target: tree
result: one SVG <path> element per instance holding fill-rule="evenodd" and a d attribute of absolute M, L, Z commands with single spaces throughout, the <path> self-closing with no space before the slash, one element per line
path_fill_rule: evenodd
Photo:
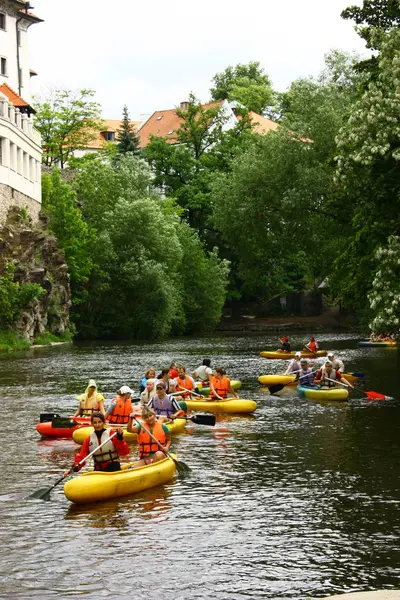
<path fill-rule="evenodd" d="M 372 284 L 372 290 L 368 296 L 371 311 L 374 317 L 370 324 L 371 331 L 378 333 L 393 333 L 399 331 L 400 319 L 400 238 L 397 236 L 389 236 L 386 247 L 379 247 L 375 255 L 378 266 Z"/>
<path fill-rule="evenodd" d="M 260 66 L 259 61 L 254 61 L 247 64 L 239 64 L 234 67 L 230 66 L 225 69 L 222 73 L 218 73 L 213 77 L 214 87 L 210 89 L 212 100 L 217 101 L 226 99 L 230 101 L 236 100 L 242 104 L 249 110 L 262 114 L 267 108 L 273 104 L 273 92 L 270 80 L 268 76 Z"/>
<path fill-rule="evenodd" d="M 85 149 L 90 141 L 96 138 L 97 132 L 102 128 L 98 120 L 100 116 L 100 105 L 91 100 L 96 92 L 86 89 L 77 92 L 73 92 L 69 90 L 57 90 L 49 97 L 35 103 L 35 126 L 39 131 L 42 137 L 43 155 L 43 161 L 46 166 L 59 166 L 63 169 L 75 150 Z"/>
<path fill-rule="evenodd" d="M 138 154 L 139 148 L 139 138 L 136 133 L 134 127 L 131 122 L 129 118 L 128 108 L 124 104 L 123 111 L 123 117 L 121 127 L 117 132 L 117 139 L 118 143 L 117 147 L 120 154 L 125 154 L 129 152 L 134 154 Z"/>

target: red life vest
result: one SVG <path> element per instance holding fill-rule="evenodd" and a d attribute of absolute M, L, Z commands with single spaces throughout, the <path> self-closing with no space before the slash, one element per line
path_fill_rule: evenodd
<path fill-rule="evenodd" d="M 154 441 L 146 431 L 144 431 L 142 424 L 140 430 L 140 431 L 137 435 L 137 439 L 139 447 L 139 458 L 145 457 L 155 453 L 160 449 L 159 445 Z M 162 423 L 157 420 L 152 429 L 146 424 L 144 425 L 160 443 L 164 447 L 167 442 L 167 438 L 166 434 L 163 429 Z"/>
<path fill-rule="evenodd" d="M 318 350 L 318 342 L 314 341 L 310 341 L 307 345 L 307 346 L 311 352 L 316 353 Z"/>
<path fill-rule="evenodd" d="M 115 448 L 113 441 L 109 439 L 113 429 L 104 429 L 100 439 L 98 438 L 96 433 L 94 432 L 90 435 L 89 446 L 89 453 L 104 442 L 107 442 L 93 454 L 94 468 L 96 470 L 104 470 L 108 464 L 115 462 L 119 462 L 119 455 Z"/>
<path fill-rule="evenodd" d="M 214 376 L 211 379 L 212 384 L 215 391 L 221 398 L 227 398 L 230 386 L 230 379 L 224 376 L 222 378 L 218 378 Z M 213 393 L 210 385 L 210 397 L 217 397 Z"/>
<path fill-rule="evenodd" d="M 124 401 L 122 397 L 118 397 L 117 402 L 114 408 L 113 413 L 108 416 L 108 421 L 113 424 L 124 424 L 128 422 L 129 416 L 132 412 L 132 403 L 130 398 L 128 398 Z"/>
<path fill-rule="evenodd" d="M 189 376 L 185 376 L 184 380 L 179 377 L 176 378 L 177 384 L 177 391 L 180 391 L 183 387 L 187 390 L 193 390 L 193 385 L 192 380 Z M 192 395 L 190 391 L 182 391 L 179 395 L 183 397 L 188 397 Z"/>

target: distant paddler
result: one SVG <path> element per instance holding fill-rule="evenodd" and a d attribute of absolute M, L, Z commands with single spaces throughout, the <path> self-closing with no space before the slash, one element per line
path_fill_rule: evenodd
<path fill-rule="evenodd" d="M 286 336 L 284 336 L 280 338 L 281 343 L 281 347 L 280 348 L 275 351 L 277 352 L 291 353 L 291 346 L 289 340 L 290 339 Z"/>
<path fill-rule="evenodd" d="M 315 387 L 314 380 L 314 372 L 309 366 L 309 362 L 307 358 L 301 358 L 300 362 L 301 368 L 299 375 L 299 382 L 301 386 L 311 387 Z"/>
<path fill-rule="evenodd" d="M 135 392 L 128 386 L 124 385 L 118 390 L 116 398 L 113 399 L 108 409 L 106 414 L 109 423 L 114 424 L 125 424 L 129 421 L 129 416 L 132 412 L 132 402 L 131 397 Z"/>
<path fill-rule="evenodd" d="M 123 439 L 123 431 L 121 427 L 114 429 L 105 427 L 105 418 L 102 413 L 96 412 L 91 415 L 91 423 L 94 429 L 92 434 L 86 438 L 79 453 L 75 455 L 74 466 L 63 473 L 66 478 L 72 472 L 79 471 L 85 463 L 78 465 L 83 460 L 98 447 L 98 449 L 93 453 L 94 470 L 99 471 L 112 472 L 121 470 L 120 457 L 129 454 L 129 448 L 127 444 Z"/>
<path fill-rule="evenodd" d="M 184 398 L 192 398 L 192 392 L 199 393 L 199 391 L 196 387 L 194 379 L 190 376 L 186 374 L 186 370 L 184 366 L 178 364 L 178 375 L 175 379 L 176 383 L 176 392 L 179 393 L 179 397 Z"/>
<path fill-rule="evenodd" d="M 204 358 L 201 366 L 196 369 L 192 372 L 192 376 L 195 380 L 199 380 L 203 383 L 205 383 L 208 385 L 210 379 L 213 375 L 213 372 L 210 366 L 212 361 L 208 358 Z"/>
<path fill-rule="evenodd" d="M 156 386 L 156 393 L 147 405 L 147 408 L 152 409 L 160 420 L 165 421 L 169 419 L 173 419 L 185 415 L 185 413 L 182 409 L 173 395 L 168 395 L 166 392 L 166 387 L 164 381 L 158 379 Z"/>
<path fill-rule="evenodd" d="M 157 419 L 155 411 L 147 407 L 143 407 L 142 412 L 143 425 L 135 421 L 135 414 L 130 415 L 127 427 L 127 431 L 131 433 L 137 433 L 137 438 L 139 449 L 139 460 L 132 468 L 136 468 L 154 463 L 164 459 L 171 445 L 171 434 L 167 426 L 159 419 Z M 158 440 L 159 444 L 150 437 L 149 432 Z"/>
<path fill-rule="evenodd" d="M 319 349 L 319 345 L 318 343 L 312 335 L 310 338 L 310 341 L 303 347 L 303 351 L 305 352 L 309 352 L 315 355 L 317 355 L 318 349 Z"/>
<path fill-rule="evenodd" d="M 90 379 L 87 387 L 84 394 L 80 398 L 80 402 L 79 406 L 73 417 L 89 417 L 95 412 L 99 412 L 105 416 L 104 400 L 104 396 L 97 392 L 97 385 L 94 379 Z"/>
<path fill-rule="evenodd" d="M 226 375 L 226 371 L 222 368 L 216 368 L 214 371 L 214 376 L 210 378 L 210 397 L 208 400 L 212 401 L 221 400 L 226 400 L 230 392 L 235 398 L 239 398 L 239 397 L 235 390 L 232 388 L 230 380 Z"/>
<path fill-rule="evenodd" d="M 331 361 L 326 361 L 324 366 L 316 373 L 315 380 L 315 384 L 319 384 L 321 388 L 328 388 L 337 387 L 341 384 L 345 385 L 354 390 L 354 386 L 347 381 L 341 374 L 339 371 L 334 369 Z"/>
<path fill-rule="evenodd" d="M 339 371 L 340 373 L 344 373 L 345 370 L 343 361 L 337 357 L 335 355 L 333 351 L 329 351 L 327 355 L 327 359 L 332 363 L 332 366 L 335 371 Z"/>
<path fill-rule="evenodd" d="M 300 378 L 299 377 L 299 373 L 301 368 L 301 353 L 300 351 L 296 351 L 295 356 L 291 361 L 285 373 L 285 375 L 289 375 L 291 374 L 296 375 L 296 379 Z"/>

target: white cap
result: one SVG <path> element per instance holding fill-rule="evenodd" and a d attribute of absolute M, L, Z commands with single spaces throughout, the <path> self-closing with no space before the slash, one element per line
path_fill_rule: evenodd
<path fill-rule="evenodd" d="M 121 395 L 129 393 L 132 394 L 136 393 L 131 389 L 131 388 L 125 385 L 120 388 L 119 392 Z"/>
<path fill-rule="evenodd" d="M 295 354 L 296 357 L 300 357 L 301 355 L 301 351 L 296 351 Z"/>
<path fill-rule="evenodd" d="M 334 352 L 333 351 L 329 351 L 327 354 L 328 357 L 331 356 L 333 357 L 334 356 Z"/>

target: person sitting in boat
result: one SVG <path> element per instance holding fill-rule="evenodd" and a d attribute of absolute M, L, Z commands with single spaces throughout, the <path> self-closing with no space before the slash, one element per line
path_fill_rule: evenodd
<path fill-rule="evenodd" d="M 226 375 L 226 371 L 222 368 L 216 368 L 214 371 L 214 376 L 210 380 L 210 398 L 206 399 L 212 401 L 221 400 L 225 400 L 227 397 L 230 392 L 235 398 L 239 397 L 235 390 L 232 388 L 230 380 Z"/>
<path fill-rule="evenodd" d="M 204 358 L 201 366 L 196 369 L 192 372 L 192 376 L 195 380 L 199 380 L 203 383 L 209 383 L 210 378 L 213 376 L 213 372 L 210 366 L 212 361 L 208 358 Z"/>
<path fill-rule="evenodd" d="M 345 370 L 343 361 L 337 357 L 335 355 L 333 351 L 329 351 L 327 354 L 327 358 L 332 364 L 333 369 L 338 371 L 342 374 Z"/>
<path fill-rule="evenodd" d="M 285 337 L 280 338 L 281 344 L 281 348 L 277 349 L 276 352 L 286 352 L 290 353 L 291 351 L 291 346 L 288 337 L 284 336 Z"/>
<path fill-rule="evenodd" d="M 155 379 L 156 375 L 155 370 L 154 368 L 150 368 L 146 370 L 145 374 L 140 383 L 140 392 L 142 393 L 145 389 L 147 380 L 150 379 Z"/>
<path fill-rule="evenodd" d="M 180 365 L 178 367 L 178 376 L 176 379 L 176 391 L 179 392 L 179 396 L 183 398 L 192 398 L 192 391 L 196 391 L 196 385 L 193 378 L 186 374 L 186 370 L 184 366 Z M 196 393 L 199 393 L 198 389 Z"/>
<path fill-rule="evenodd" d="M 82 416 L 87 417 L 91 416 L 95 412 L 99 412 L 105 415 L 104 400 L 104 396 L 97 392 L 97 386 L 96 382 L 92 379 L 90 379 L 87 387 L 84 394 L 80 398 L 80 402 L 79 406 L 77 410 L 73 416 L 78 417 Z"/>
<path fill-rule="evenodd" d="M 301 369 L 299 375 L 299 381 L 300 385 L 308 387 L 315 387 L 314 380 L 314 373 L 309 366 L 309 362 L 307 358 L 301 358 L 300 365 L 301 363 Z"/>
<path fill-rule="evenodd" d="M 141 394 L 141 399 L 140 401 L 142 405 L 147 405 L 156 393 L 156 384 L 157 380 L 153 378 L 154 379 L 148 379 L 146 383 L 145 389 Z"/>
<path fill-rule="evenodd" d="M 344 384 L 350 388 L 354 390 L 354 386 L 347 381 L 341 374 L 339 371 L 334 369 L 331 361 L 327 360 L 322 368 L 317 373 L 315 377 L 315 384 L 320 385 L 321 388 L 325 388 L 338 387 L 339 385 L 337 382 Z"/>
<path fill-rule="evenodd" d="M 74 466 L 70 469 L 64 472 L 65 477 L 69 475 L 71 470 L 75 472 L 80 470 L 85 463 L 78 465 L 78 463 L 85 459 L 96 447 L 106 442 L 101 448 L 93 454 L 94 470 L 99 471 L 112 472 L 121 470 L 120 457 L 129 454 L 130 450 L 123 438 L 123 431 L 121 427 L 114 429 L 105 427 L 105 418 L 103 414 L 99 412 L 94 412 L 91 417 L 91 423 L 94 429 L 93 433 L 85 439 L 80 451 L 75 457 L 74 462 Z M 108 439 L 115 433 L 115 437 Z"/>
<path fill-rule="evenodd" d="M 173 395 L 167 395 L 164 381 L 159 380 L 156 385 L 156 393 L 147 405 L 147 407 L 154 410 L 157 417 L 162 418 L 163 421 L 170 419 L 172 420 L 180 416 L 184 416 L 185 413 L 182 409 Z"/>
<path fill-rule="evenodd" d="M 148 407 L 143 407 L 142 414 L 143 425 L 134 421 L 135 414 L 130 415 L 129 421 L 127 427 L 127 431 L 131 433 L 137 433 L 137 437 L 139 454 L 139 460 L 132 468 L 136 468 L 154 463 L 164 459 L 167 452 L 169 452 L 171 441 L 171 434 L 167 426 L 158 419 L 157 419 L 155 411 Z M 158 440 L 159 444 L 150 437 L 149 432 Z"/>
<path fill-rule="evenodd" d="M 311 336 L 310 340 L 307 345 L 304 346 L 303 349 L 304 352 L 309 352 L 313 354 L 317 354 L 319 348 L 319 344 L 318 343 L 313 336 L 312 338 Z"/>
<path fill-rule="evenodd" d="M 132 389 L 125 385 L 120 388 L 120 389 L 117 393 L 117 397 L 113 399 L 108 409 L 106 414 L 109 423 L 116 424 L 125 424 L 129 421 L 129 416 L 132 412 L 132 402 L 131 397 L 134 392 Z"/>
<path fill-rule="evenodd" d="M 285 375 L 296 374 L 296 379 L 300 378 L 299 377 L 299 373 L 301 368 L 300 359 L 301 361 L 301 353 L 300 351 L 296 351 L 295 356 L 291 361 L 285 373 Z"/>
<path fill-rule="evenodd" d="M 170 366 L 170 377 L 175 380 L 178 375 L 178 368 L 177 364 L 173 361 Z"/>
<path fill-rule="evenodd" d="M 158 380 L 163 382 L 165 385 L 166 392 L 169 394 L 175 392 L 176 388 L 176 380 L 172 377 L 171 370 L 172 369 L 166 368 L 165 367 L 157 377 Z"/>

